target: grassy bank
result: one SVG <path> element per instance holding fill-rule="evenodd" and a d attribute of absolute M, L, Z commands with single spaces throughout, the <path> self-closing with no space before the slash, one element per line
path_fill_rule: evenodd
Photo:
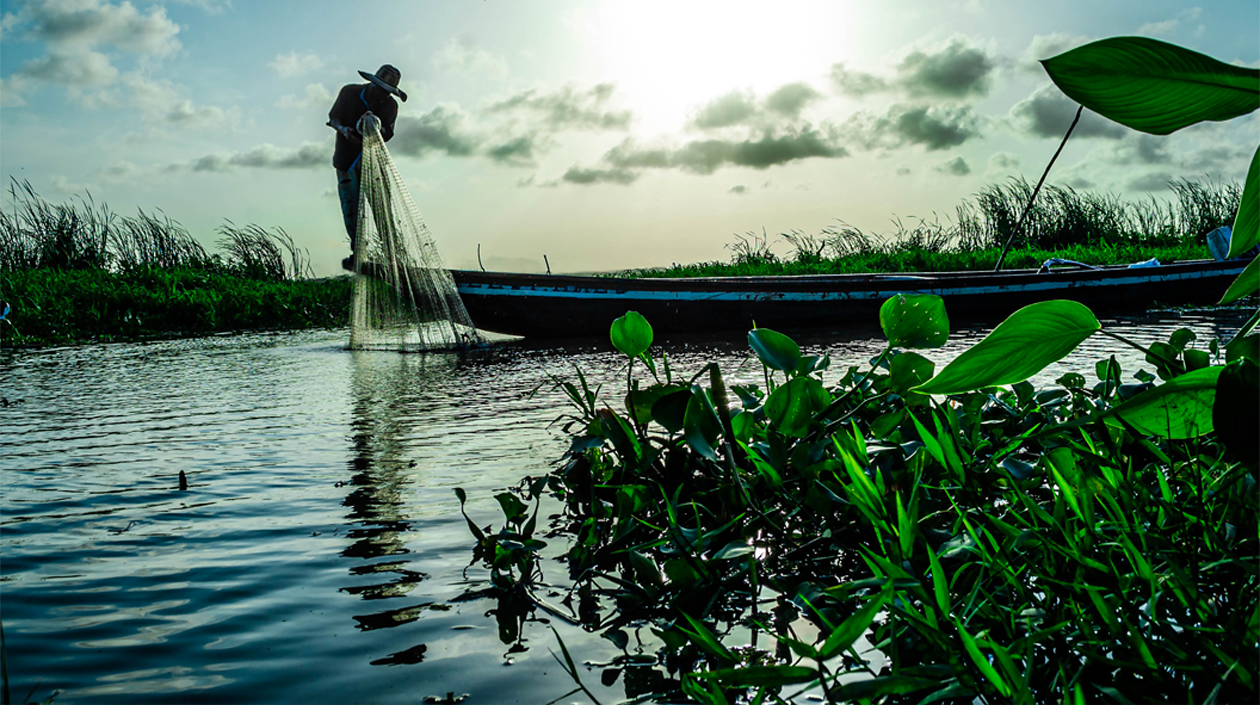
<path fill-rule="evenodd" d="M 0 296 L 11 305 L 7 323 L 0 323 L 0 340 L 6 346 L 34 346 L 93 341 L 109 341 L 211 334 L 230 331 L 300 329 L 347 325 L 351 278 L 309 279 L 264 279 L 247 277 L 231 271 L 210 271 L 180 267 L 172 269 L 130 269 L 121 273 L 100 269 L 61 270 L 48 268 L 0 273 Z"/>
<path fill-rule="evenodd" d="M 28 183 L 14 181 L 9 189 L 11 207 L 0 211 L 0 339 L 4 346 L 31 346 L 210 334 L 229 331 L 296 329 L 347 325 L 350 296 L 350 278 L 311 279 L 309 257 L 282 228 L 266 229 L 255 225 L 237 226 L 229 220 L 217 230 L 219 252 L 211 254 L 175 220 L 140 210 L 136 216 L 121 216 L 87 197 L 65 203 L 51 203 L 38 196 Z"/>
<path fill-rule="evenodd" d="M 729 262 L 709 262 L 673 266 L 669 268 L 632 270 L 619 274 L 635 277 L 689 277 L 842 274 L 874 272 L 939 272 L 993 270 L 1001 252 L 1000 248 L 972 251 L 935 251 L 918 247 L 878 248 L 834 258 L 799 251 L 789 258 L 781 258 L 772 254 L 737 258 Z M 1154 246 L 1125 243 L 1102 243 L 1095 245 L 1073 245 L 1055 249 L 1024 249 L 1008 253 L 1003 266 L 1004 270 L 1038 267 L 1052 257 L 1092 264 L 1132 263 L 1157 258 L 1162 264 L 1176 261 L 1211 258 L 1206 245 L 1191 243 Z"/>
<path fill-rule="evenodd" d="M 1181 180 L 1169 183 L 1173 197 L 1166 201 L 1125 202 L 1113 195 L 1079 192 L 1069 187 L 1049 186 L 1039 195 L 1021 229 L 1016 227 L 1033 187 L 1019 179 L 989 186 L 958 206 L 954 218 L 946 221 L 916 219 L 909 223 L 896 219 L 892 233 L 872 234 L 841 222 L 812 235 L 796 231 L 772 238 L 765 233 L 746 233 L 727 246 L 730 260 L 623 271 L 620 275 L 638 277 L 751 276 L 877 272 L 992 270 L 1006 242 L 1014 235 L 1014 247 L 1003 264 L 1008 269 L 1035 267 L 1054 257 L 1094 264 L 1131 263 L 1156 258 L 1162 262 L 1210 258 L 1205 238 L 1209 231 L 1232 222 L 1242 195 L 1238 184 L 1203 183 Z"/>

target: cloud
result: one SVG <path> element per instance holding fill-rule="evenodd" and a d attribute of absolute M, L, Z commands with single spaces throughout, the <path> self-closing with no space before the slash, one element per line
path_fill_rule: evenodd
<path fill-rule="evenodd" d="M 211 127 L 223 124 L 227 118 L 224 109 L 212 106 L 194 106 L 192 102 L 188 100 L 178 101 L 164 117 L 167 122 L 184 128 Z"/>
<path fill-rule="evenodd" d="M 231 0 L 168 0 L 166 2 L 197 7 L 201 9 L 208 15 L 216 15 L 220 14 L 227 8 L 231 7 Z"/>
<path fill-rule="evenodd" d="M 956 176 L 964 176 L 971 173 L 971 168 L 962 156 L 957 156 L 934 167 L 935 171 L 946 174 Z"/>
<path fill-rule="evenodd" d="M 889 90 L 889 83 L 884 79 L 870 73 L 851 71 L 845 68 L 843 63 L 833 64 L 830 74 L 833 83 L 842 94 L 854 97 L 860 97 Z"/>
<path fill-rule="evenodd" d="M 756 137 L 743 140 L 695 140 L 676 148 L 667 146 L 642 146 L 629 138 L 604 154 L 601 166 L 595 168 L 571 167 L 560 179 L 565 182 L 577 184 L 611 183 L 624 184 L 633 183 L 644 169 L 673 169 L 696 174 L 708 175 L 725 166 L 738 166 L 762 170 L 777 165 L 808 158 L 837 158 L 848 156 L 849 152 L 837 143 L 835 134 L 825 134 L 809 126 L 780 133 L 768 130 Z"/>
<path fill-rule="evenodd" d="M 988 165 L 991 170 L 1014 170 L 1019 168 L 1021 160 L 1019 156 L 1013 153 L 1004 151 L 1000 151 L 991 155 L 988 160 Z"/>
<path fill-rule="evenodd" d="M 535 164 L 535 155 L 542 150 L 538 135 L 531 134 L 517 137 L 487 148 L 484 153 L 488 158 L 497 163 L 510 166 L 531 166 Z"/>
<path fill-rule="evenodd" d="M 97 170 L 96 175 L 108 181 L 115 182 L 124 182 L 142 173 L 141 167 L 131 162 L 125 160 L 116 163 L 108 168 Z"/>
<path fill-rule="evenodd" d="M 689 125 L 700 130 L 712 130 L 741 125 L 745 125 L 765 130 L 785 120 L 796 121 L 805 107 L 823 96 L 806 83 L 797 82 L 781 86 L 759 103 L 753 93 L 737 90 L 715 98 L 700 109 Z"/>
<path fill-rule="evenodd" d="M 825 135 L 808 126 L 802 129 L 787 131 L 780 136 L 767 131 L 758 138 L 739 141 L 717 140 L 699 140 L 690 142 L 678 149 L 639 149 L 630 139 L 605 154 L 604 160 L 616 168 L 675 168 L 698 174 L 709 174 L 726 165 L 761 169 L 798 160 L 816 157 L 833 158 L 848 156 L 849 152 L 837 144 L 833 135 Z"/>
<path fill-rule="evenodd" d="M 312 109 L 328 109 L 334 101 L 334 97 L 330 91 L 321 84 L 315 83 L 306 85 L 304 96 L 300 98 L 293 94 L 287 94 L 278 99 L 275 105 L 280 108 L 301 110 Z"/>
<path fill-rule="evenodd" d="M 692 123 L 698 128 L 703 130 L 719 128 L 747 123 L 757 112 L 753 96 L 749 93 L 738 91 L 733 91 L 711 101 L 698 112 Z"/>
<path fill-rule="evenodd" d="M 1180 166 L 1184 169 L 1196 172 L 1214 172 L 1218 173 L 1237 168 L 1241 165 L 1245 168 L 1248 152 L 1245 147 L 1233 146 L 1215 146 L 1197 149 L 1180 160 Z"/>
<path fill-rule="evenodd" d="M 5 18 L 5 34 L 24 28 L 23 38 L 30 41 L 43 41 L 61 51 L 85 51 L 98 47 L 110 47 L 125 51 L 154 56 L 167 56 L 178 50 L 182 44 L 175 38 L 181 29 L 166 16 L 165 8 L 159 5 L 152 6 L 147 14 L 143 14 L 127 0 L 117 5 L 99 0 L 29 0 L 15 13 Z"/>
<path fill-rule="evenodd" d="M 539 126 L 555 131 L 568 129 L 577 130 L 627 130 L 632 116 L 629 111 L 607 110 L 605 105 L 612 95 L 615 87 L 611 84 L 603 83 L 584 91 L 570 85 L 550 93 L 542 93 L 535 89 L 526 90 L 488 106 L 484 112 L 511 116 L 525 114 L 535 119 Z"/>
<path fill-rule="evenodd" d="M 807 84 L 799 82 L 785 85 L 776 90 L 765 99 L 765 108 L 771 111 L 788 117 L 797 118 L 803 109 L 822 95 Z"/>
<path fill-rule="evenodd" d="M 1039 61 L 1051 58 L 1071 49 L 1093 41 L 1087 36 L 1064 33 L 1055 33 L 1048 35 L 1038 35 L 1034 36 L 1019 63 L 1021 69 L 1044 76 L 1044 70 Z"/>
<path fill-rule="evenodd" d="M 628 185 L 637 180 L 638 174 L 630 170 L 621 168 L 605 169 L 586 169 L 575 166 L 568 169 L 561 178 L 565 182 L 583 185 L 588 185 L 602 183 L 611 183 L 621 185 Z"/>
<path fill-rule="evenodd" d="M 980 136 L 980 120 L 969 106 L 913 106 L 893 105 L 884 116 L 876 117 L 860 114 L 851 119 L 848 126 L 849 131 L 857 135 L 867 149 L 900 147 L 906 145 L 922 145 L 929 151 L 936 151 L 958 146 L 973 138 Z"/>
<path fill-rule="evenodd" d="M 478 73 L 500 78 L 505 77 L 508 72 L 507 63 L 502 59 L 487 51 L 475 48 L 471 39 L 465 36 L 458 36 L 450 39 L 435 52 L 432 59 L 433 66 L 440 71 L 455 73 Z"/>
<path fill-rule="evenodd" d="M 1158 22 L 1146 23 L 1139 27 L 1137 31 L 1137 35 L 1150 36 L 1169 36 L 1173 34 L 1179 25 L 1179 20 L 1174 19 Z"/>
<path fill-rule="evenodd" d="M 896 78 L 888 79 L 869 73 L 847 70 L 843 63 L 834 64 L 830 71 L 831 80 L 840 93 L 854 97 L 860 97 L 875 93 L 897 91 L 914 98 L 929 97 L 955 99 L 986 95 L 991 87 L 992 77 L 1000 63 L 999 58 L 976 46 L 964 37 L 955 37 L 926 51 L 914 51 L 907 55 L 896 68 Z"/>
<path fill-rule="evenodd" d="M 287 54 L 278 54 L 269 65 L 280 77 L 286 78 L 306 73 L 320 69 L 323 65 L 322 61 L 317 55 L 310 53 L 299 55 L 296 51 L 292 51 Z"/>
<path fill-rule="evenodd" d="M 730 188 L 727 192 L 734 195 L 745 195 L 748 191 L 747 187 L 743 185 L 737 185 Z"/>
<path fill-rule="evenodd" d="M 1134 178 L 1128 182 L 1127 188 L 1132 191 L 1151 192 L 1165 190 L 1169 189 L 1169 182 L 1173 180 L 1173 176 L 1169 173 L 1165 172 L 1153 172 Z"/>
<path fill-rule="evenodd" d="M 1178 13 L 1176 17 L 1166 20 L 1146 23 L 1137 28 L 1137 35 L 1170 37 L 1178 32 L 1183 21 L 1193 23 L 1199 21 L 1202 13 L 1202 7 L 1192 7 L 1184 9 Z M 1196 30 L 1196 35 L 1204 30 L 1203 26 L 1199 25 Z"/>
<path fill-rule="evenodd" d="M 26 104 L 22 94 L 29 88 L 29 81 L 18 74 L 15 74 L 9 77 L 0 78 L 0 106 L 7 107 L 13 107 L 22 106 Z"/>
<path fill-rule="evenodd" d="M 70 182 L 65 176 L 60 175 L 56 175 L 51 178 L 50 184 L 53 191 L 59 193 L 66 195 L 70 195 L 86 193 L 92 190 L 90 184 L 82 184 Z"/>
<path fill-rule="evenodd" d="M 196 172 L 225 172 L 240 168 L 291 169 L 301 169 L 330 166 L 332 149 L 329 143 L 312 143 L 308 142 L 294 149 L 282 149 L 270 144 L 263 144 L 244 152 L 225 154 L 206 155 L 186 165 L 174 165 L 167 170 L 179 170 L 186 169 Z"/>
<path fill-rule="evenodd" d="M 445 104 L 438 106 L 418 118 L 403 116 L 396 122 L 394 139 L 389 143 L 391 152 L 417 157 L 421 157 L 434 152 L 441 152 L 451 156 L 471 156 L 482 141 L 466 131 L 463 126 L 468 119 L 458 106 Z"/>
<path fill-rule="evenodd" d="M 996 66 L 996 60 L 983 50 L 970 44 L 965 38 L 955 37 L 947 44 L 929 53 L 916 51 L 907 56 L 897 69 L 899 75 L 898 84 L 912 96 L 927 96 L 951 98 L 986 95 L 990 86 L 990 77 Z"/>
<path fill-rule="evenodd" d="M 1137 165 L 1171 165 L 1174 160 L 1169 150 L 1170 139 L 1164 137 L 1135 132 L 1112 148 L 1106 158 L 1111 163 L 1124 166 Z"/>
<path fill-rule="evenodd" d="M 112 84 L 120 74 L 106 55 L 93 51 L 81 51 L 70 53 L 53 52 L 44 57 L 25 62 L 15 74 L 22 79 L 63 85 L 75 88 L 105 86 Z"/>
<path fill-rule="evenodd" d="M 148 79 L 137 74 L 128 74 L 124 81 L 131 90 L 132 103 L 146 118 L 186 129 L 195 128 L 216 127 L 225 123 L 228 118 L 228 112 L 220 108 L 212 106 L 196 106 L 189 100 L 182 98 L 182 87 L 169 81 Z"/>
<path fill-rule="evenodd" d="M 898 166 L 895 173 L 899 176 L 907 176 L 913 173 L 911 169 L 907 166 Z"/>
<path fill-rule="evenodd" d="M 4 15 L 0 22 L 0 29 L 6 42 L 44 42 L 48 53 L 26 61 L 4 81 L 2 101 L 5 106 L 24 105 L 23 95 L 39 83 L 65 86 L 74 100 L 87 107 L 117 104 L 116 96 L 99 92 L 86 94 L 84 89 L 99 89 L 113 84 L 121 74 L 113 64 L 109 51 L 123 51 L 154 57 L 166 57 L 182 47 L 176 36 L 180 30 L 166 15 L 163 6 L 153 6 L 144 14 L 127 1 L 117 5 L 99 0 L 27 0 L 14 12 Z"/>
<path fill-rule="evenodd" d="M 1035 137 L 1061 139 L 1075 116 L 1078 105 L 1051 83 L 1046 83 L 1036 89 L 1030 97 L 1014 105 L 1009 112 L 1009 119 L 1016 129 Z M 1122 139 L 1133 131 L 1086 109 L 1072 134 L 1074 138 L 1090 138 Z"/>

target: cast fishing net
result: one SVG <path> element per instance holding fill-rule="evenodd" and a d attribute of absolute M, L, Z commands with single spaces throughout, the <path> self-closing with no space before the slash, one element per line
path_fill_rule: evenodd
<path fill-rule="evenodd" d="M 448 270 L 444 267 L 435 244 L 399 174 L 381 136 L 379 119 L 365 115 L 357 127 L 362 136 L 360 190 L 354 258 L 356 275 L 352 295 L 350 349 L 413 351 L 461 348 L 485 342 L 472 323 Z"/>

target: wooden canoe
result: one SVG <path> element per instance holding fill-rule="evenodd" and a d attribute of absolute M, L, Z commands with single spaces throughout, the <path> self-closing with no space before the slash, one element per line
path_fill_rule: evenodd
<path fill-rule="evenodd" d="M 951 321 L 997 320 L 1026 305 L 1042 300 L 1071 299 L 1086 304 L 1097 312 L 1143 309 L 1154 304 L 1209 304 L 1217 301 L 1248 262 L 1205 260 L 1146 267 L 1110 266 L 1091 268 L 914 274 L 882 274 L 688 278 L 683 279 L 524 274 L 459 270 L 451 271 L 463 302 L 475 324 L 483 330 L 520 336 L 557 338 L 606 336 L 612 321 L 632 309 L 645 316 L 659 334 L 751 329 L 755 325 L 784 330 L 834 329 L 875 323 L 881 302 L 898 293 L 929 294 L 943 296 Z"/>

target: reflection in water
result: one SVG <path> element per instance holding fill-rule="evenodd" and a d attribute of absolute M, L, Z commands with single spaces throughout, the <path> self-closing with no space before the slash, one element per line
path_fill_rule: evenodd
<path fill-rule="evenodd" d="M 414 480 L 411 473 L 417 464 L 407 457 L 405 439 L 414 434 L 413 425 L 424 419 L 424 393 L 438 381 L 449 378 L 458 360 L 454 354 L 403 355 L 388 353 L 354 352 L 351 376 L 353 458 L 350 463 L 352 489 L 342 503 L 351 510 L 345 517 L 354 527 L 346 533 L 351 542 L 342 552 L 343 557 L 366 561 L 350 567 L 350 575 L 375 581 L 341 588 L 342 592 L 359 596 L 368 601 L 404 599 L 428 575 L 409 568 L 410 560 L 397 558 L 408 554 L 407 537 L 415 522 L 408 516 L 407 490 Z M 416 621 L 433 602 L 396 606 L 386 602 L 391 608 L 353 617 L 361 631 L 390 628 Z M 421 644 L 370 662 L 375 666 L 421 663 L 428 646 Z"/>

